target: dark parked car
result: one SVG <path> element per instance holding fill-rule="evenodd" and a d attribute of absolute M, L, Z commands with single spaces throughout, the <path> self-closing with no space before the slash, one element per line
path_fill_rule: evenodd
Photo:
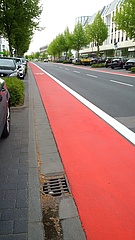
<path fill-rule="evenodd" d="M 130 70 L 132 68 L 130 67 L 135 67 L 135 59 L 129 59 L 125 64 L 125 68 L 126 70 Z"/>
<path fill-rule="evenodd" d="M 111 67 L 112 69 L 117 68 L 123 68 L 125 65 L 126 60 L 127 62 L 127 58 L 117 57 L 113 59 L 111 63 Z"/>
<path fill-rule="evenodd" d="M 0 137 L 4 138 L 8 137 L 8 136 L 10 132 L 10 95 L 8 91 L 4 80 L 0 78 Z"/>
<path fill-rule="evenodd" d="M 0 57 L 0 77 L 16 77 L 18 76 L 17 67 L 15 62 L 12 58 L 4 57 Z"/>
<path fill-rule="evenodd" d="M 106 68 L 110 67 L 113 59 L 113 57 L 107 57 L 105 61 L 105 66 Z"/>

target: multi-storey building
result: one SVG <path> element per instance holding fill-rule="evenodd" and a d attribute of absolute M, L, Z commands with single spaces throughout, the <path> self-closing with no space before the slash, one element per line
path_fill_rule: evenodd
<path fill-rule="evenodd" d="M 4 56 L 3 55 L 4 51 L 5 51 L 9 50 L 8 43 L 4 38 L 0 37 L 0 55 Z"/>
<path fill-rule="evenodd" d="M 126 32 L 121 30 L 117 30 L 116 27 L 115 23 L 113 22 L 113 18 L 115 14 L 117 5 L 119 9 L 122 0 L 115 0 L 109 4 L 108 5 L 103 7 L 100 11 L 101 16 L 105 24 L 107 25 L 108 29 L 108 38 L 104 41 L 102 46 L 100 46 L 100 52 L 105 56 L 113 56 L 116 51 L 117 51 L 117 56 L 122 56 L 135 57 L 135 42 L 131 39 L 127 38 L 126 33 Z M 84 16 L 76 18 L 76 23 L 79 22 L 81 22 L 84 27 L 87 22 L 90 24 L 94 21 L 94 19 L 97 14 L 98 13 L 96 13 L 91 16 Z M 95 43 L 90 43 L 89 46 L 80 50 L 80 53 L 93 53 L 97 51 L 97 47 L 93 44 Z"/>

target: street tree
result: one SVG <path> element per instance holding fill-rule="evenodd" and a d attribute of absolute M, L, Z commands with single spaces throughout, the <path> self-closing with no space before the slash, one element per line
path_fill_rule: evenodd
<path fill-rule="evenodd" d="M 72 41 L 72 36 L 70 32 L 68 27 L 67 27 L 64 32 L 64 45 L 63 49 L 66 54 L 66 60 L 67 58 L 68 51 L 69 53 L 71 51 Z"/>
<path fill-rule="evenodd" d="M 123 0 L 119 7 L 117 7 L 116 12 L 116 14 L 113 19 L 116 24 L 117 28 L 126 32 L 127 36 L 134 40 L 135 42 L 135 0 Z"/>
<path fill-rule="evenodd" d="M 54 39 L 49 45 L 47 49 L 48 54 L 54 58 L 54 61 L 56 57 L 58 52 L 57 47 L 56 40 Z"/>
<path fill-rule="evenodd" d="M 59 34 L 57 37 L 56 35 L 55 42 L 56 47 L 57 51 L 57 55 L 59 59 L 61 55 L 64 50 L 65 44 L 65 39 L 63 33 Z"/>
<path fill-rule="evenodd" d="M 25 37 L 25 41 L 28 43 L 24 46 L 26 47 L 28 51 L 29 44 L 32 37 L 36 29 L 39 29 L 39 21 L 42 10 L 42 8 L 39 4 L 41 0 L 9 0 L 0 0 L 0 32 L 2 36 L 8 40 L 9 45 L 10 55 L 12 55 L 12 49 L 19 45 L 16 42 L 17 40 L 17 36 L 22 36 L 22 40 L 23 38 L 23 34 Z"/>
<path fill-rule="evenodd" d="M 87 45 L 87 40 L 85 34 L 85 32 L 81 23 L 78 22 L 76 25 L 72 34 L 72 49 L 76 50 L 78 53 L 78 58 L 79 56 L 79 52 L 81 49 L 83 47 Z"/>
<path fill-rule="evenodd" d="M 89 30 L 89 34 L 90 42 L 92 39 L 93 43 L 97 46 L 97 57 L 99 54 L 99 50 L 100 50 L 99 48 L 107 38 L 108 36 L 108 29 L 106 25 L 101 17 L 101 16 L 100 12 L 98 12 L 92 24 L 90 25 Z M 87 39 L 88 41 L 88 37 L 87 35 Z"/>

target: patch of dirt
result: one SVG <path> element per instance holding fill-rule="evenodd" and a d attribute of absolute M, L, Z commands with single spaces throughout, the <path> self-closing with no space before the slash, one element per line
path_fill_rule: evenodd
<path fill-rule="evenodd" d="M 42 194 L 41 197 L 42 211 L 43 217 L 43 221 L 45 233 L 45 240 L 61 240 L 63 239 L 62 234 L 62 230 L 61 223 L 59 219 L 58 212 L 59 201 L 58 198 L 52 196 L 47 194 Z"/>

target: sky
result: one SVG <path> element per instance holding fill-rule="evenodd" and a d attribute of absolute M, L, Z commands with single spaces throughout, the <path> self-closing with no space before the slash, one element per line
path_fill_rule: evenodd
<path fill-rule="evenodd" d="M 74 29 L 75 25 L 75 20 L 77 17 L 84 16 L 90 16 L 102 9 L 105 6 L 112 2 L 114 0 L 66 0 L 40 0 L 40 4 L 42 5 L 43 9 L 40 19 L 41 19 L 40 22 L 39 26 L 44 27 L 44 30 L 40 31 L 36 31 L 34 35 L 30 45 L 29 50 L 27 53 L 28 54 L 34 53 L 39 51 L 39 48 L 48 44 L 49 45 L 56 37 L 59 33 L 63 33 L 67 26 L 69 29 L 71 33 Z"/>

